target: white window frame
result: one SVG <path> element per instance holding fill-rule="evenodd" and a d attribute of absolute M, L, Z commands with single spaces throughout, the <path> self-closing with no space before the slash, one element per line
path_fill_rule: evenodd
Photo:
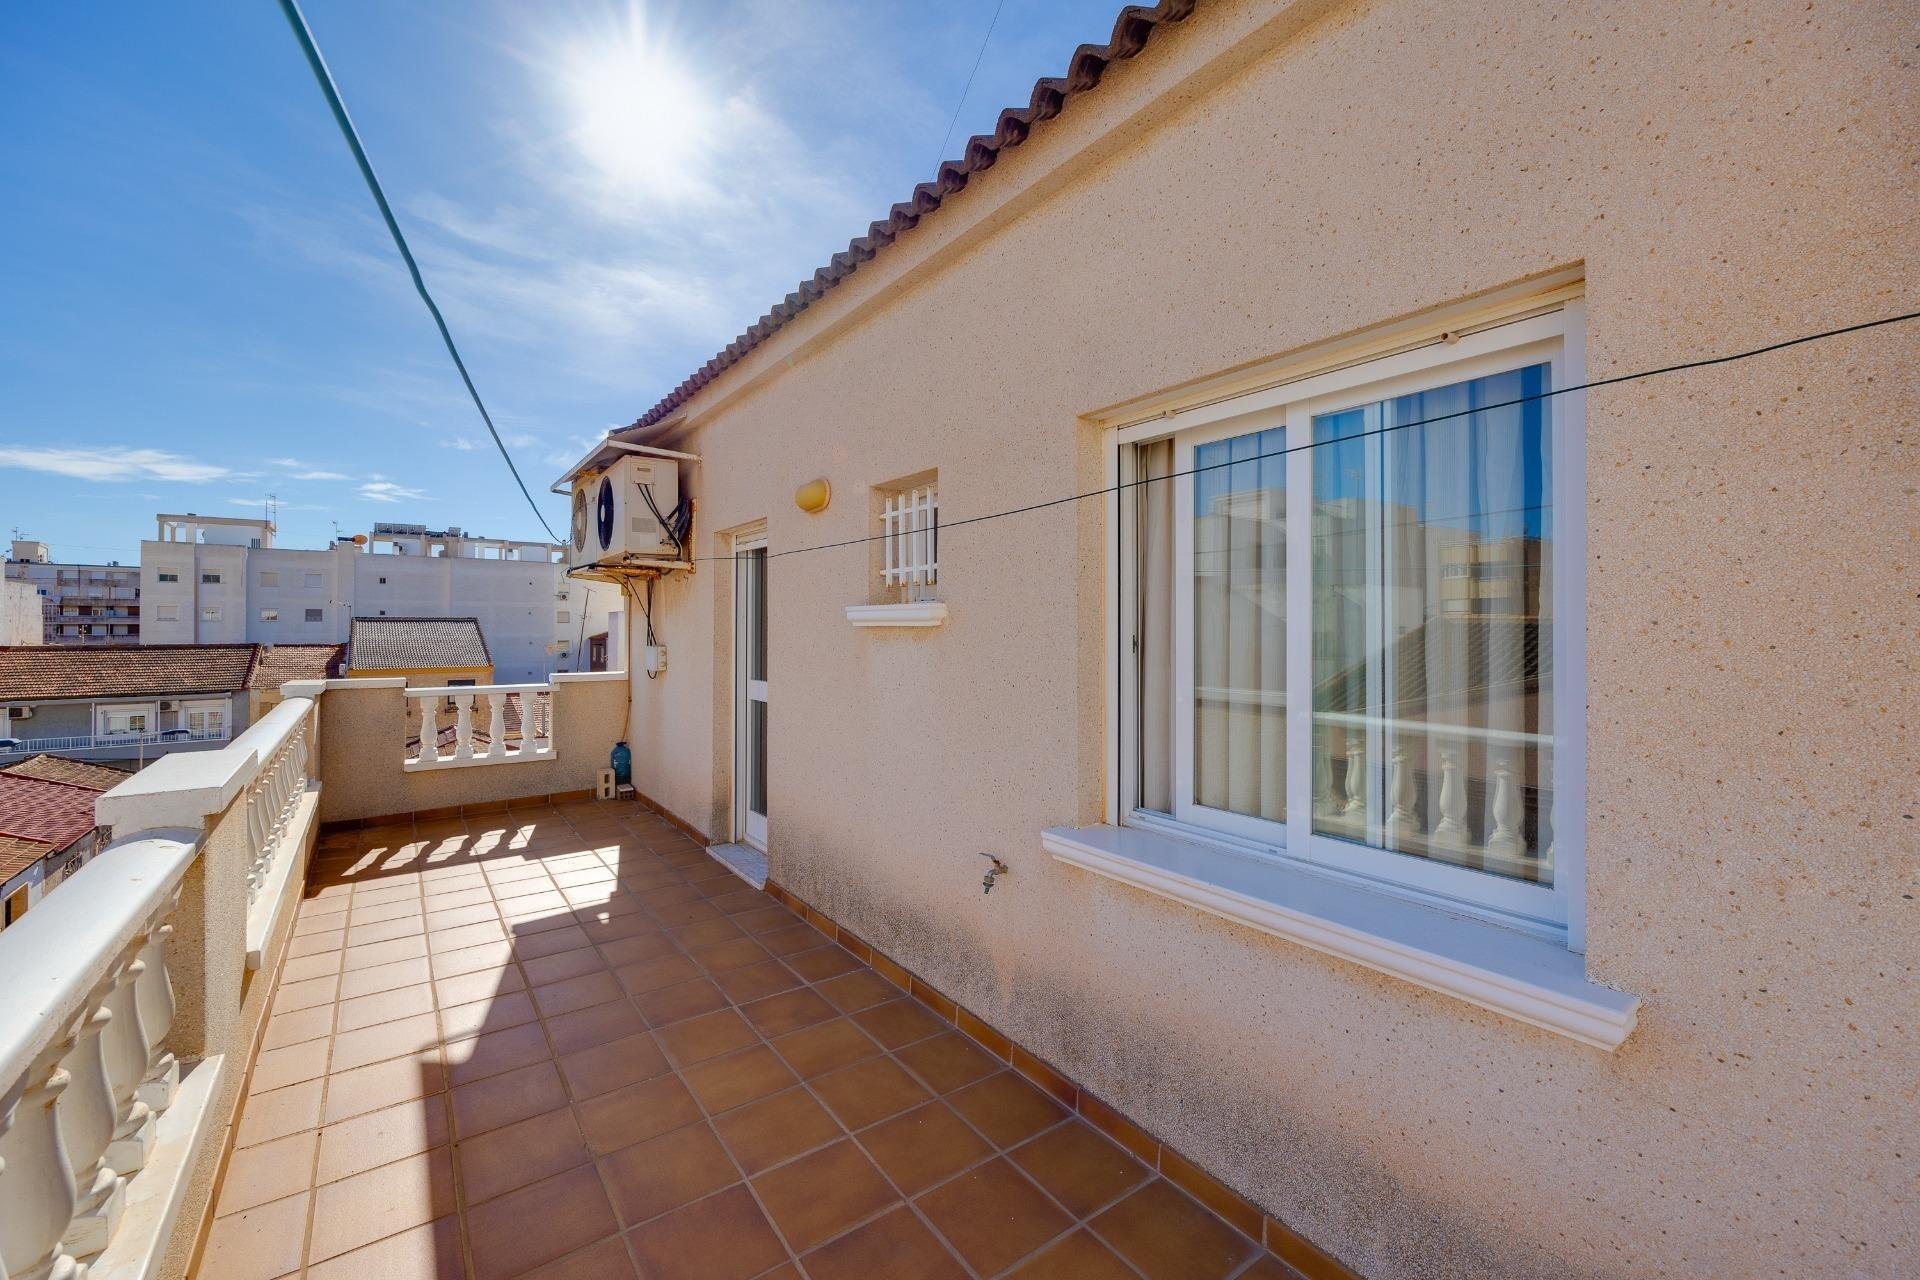
<path fill-rule="evenodd" d="M 306 607 L 303 611 L 303 623 L 308 624 L 323 624 L 325 620 L 325 612 L 324 607 Z"/>
<path fill-rule="evenodd" d="M 203 572 L 200 576 L 200 581 L 202 585 L 218 585 L 222 584 L 222 574 L 218 572 Z"/>
<path fill-rule="evenodd" d="M 158 733 L 158 708 L 155 702 L 98 705 L 94 708 L 95 736 L 107 738 L 129 738 L 151 736 Z M 114 728 L 115 720 L 130 721 L 133 716 L 145 716 L 145 727 L 137 729 L 130 727 Z"/>
<path fill-rule="evenodd" d="M 218 622 L 222 620 L 221 606 L 204 606 L 200 611 L 200 622 Z"/>
<path fill-rule="evenodd" d="M 180 727 L 187 729 L 191 738 L 194 733 L 193 721 L 196 716 L 203 718 L 218 717 L 218 738 L 204 738 L 199 740 L 222 740 L 229 736 L 228 717 L 229 708 L 226 702 L 221 700 L 201 700 L 184 703 L 181 710 Z"/>
<path fill-rule="evenodd" d="M 178 622 L 180 618 L 179 605 L 175 603 L 161 603 L 155 605 L 155 622 Z"/>
<path fill-rule="evenodd" d="M 319 572 L 304 572 L 303 577 L 303 588 L 309 590 L 322 589 L 324 585 L 324 575 Z"/>
<path fill-rule="evenodd" d="M 264 608 L 259 610 L 259 621 L 264 623 L 269 622 L 277 622 L 279 619 L 279 611 L 275 608 Z"/>
<path fill-rule="evenodd" d="M 174 571 L 156 571 L 156 579 L 158 583 L 173 583 L 177 584 L 180 580 L 178 572 Z"/>
<path fill-rule="evenodd" d="M 260 570 L 258 574 L 258 585 L 262 587 L 278 587 L 280 583 L 280 575 L 278 570 Z"/>
<path fill-rule="evenodd" d="M 913 603 L 937 599 L 938 565 L 939 509 L 937 481 L 884 492 L 881 505 L 882 587 L 898 592 L 901 603 Z"/>
<path fill-rule="evenodd" d="M 1194 405 L 1110 432 L 1106 464 L 1110 483 L 1129 482 L 1133 445 L 1174 438 L 1174 582 L 1172 754 L 1174 812 L 1168 816 L 1137 807 L 1139 681 L 1135 663 L 1120 660 L 1136 614 L 1131 489 L 1119 490 L 1108 507 L 1114 670 L 1108 683 L 1114 773 L 1108 792 L 1108 820 L 1191 839 L 1558 940 L 1577 952 L 1584 951 L 1585 703 L 1585 549 L 1584 394 L 1559 390 L 1584 383 L 1584 308 L 1578 299 L 1369 360 L 1341 363 L 1263 390 Z M 1194 446 L 1285 424 L 1287 449 L 1310 440 L 1315 416 L 1538 363 L 1549 363 L 1549 417 L 1553 464 L 1554 749 L 1554 884 L 1548 887 L 1312 832 L 1312 706 L 1287 718 L 1287 821 L 1283 824 L 1207 809 L 1192 803 L 1192 478 Z M 1287 687 L 1290 694 L 1312 688 L 1312 451 L 1287 453 L 1288 617 Z"/>

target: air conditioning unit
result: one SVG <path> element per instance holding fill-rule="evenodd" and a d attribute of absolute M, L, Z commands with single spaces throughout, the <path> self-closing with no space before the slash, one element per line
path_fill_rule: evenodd
<path fill-rule="evenodd" d="M 178 709 L 178 702 L 170 700 L 164 700 L 159 703 L 159 710 L 162 712 L 172 712 Z"/>
<path fill-rule="evenodd" d="M 603 471 L 583 473 L 574 477 L 572 491 L 571 564 L 610 567 L 684 564 L 689 559 L 691 551 L 677 543 L 674 531 L 688 528 L 679 485 L 679 463 L 674 459 L 646 456 L 621 457 Z"/>
<path fill-rule="evenodd" d="M 32 718 L 34 714 L 34 708 L 30 705 L 15 705 L 10 708 L 10 718 L 16 720 L 24 720 Z"/>

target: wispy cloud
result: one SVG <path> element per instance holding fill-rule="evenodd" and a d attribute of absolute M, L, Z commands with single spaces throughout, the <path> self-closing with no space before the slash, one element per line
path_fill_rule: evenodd
<path fill-rule="evenodd" d="M 358 494 L 366 500 L 385 503 L 424 500 L 427 496 L 424 491 L 403 486 L 376 475 L 359 485 Z"/>
<path fill-rule="evenodd" d="M 442 446 L 464 452 L 482 451 L 491 448 L 490 442 L 462 436 L 455 436 L 441 440 Z M 533 448 L 543 443 L 540 438 L 531 434 L 509 432 L 502 434 L 502 440 L 510 448 Z"/>
<path fill-rule="evenodd" d="M 23 445 L 0 445 L 0 467 L 21 469 L 85 480 L 110 482 L 159 481 L 198 483 L 246 477 L 249 473 L 160 450 L 122 446 L 107 446 L 95 449 L 76 449 Z"/>

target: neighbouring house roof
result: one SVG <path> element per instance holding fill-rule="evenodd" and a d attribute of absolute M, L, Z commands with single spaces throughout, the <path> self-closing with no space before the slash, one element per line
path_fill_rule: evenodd
<path fill-rule="evenodd" d="M 223 645 L 137 645 L 91 648 L 36 646 L 0 648 L 0 700 L 31 701 L 76 698 L 230 693 L 247 689 L 260 646 L 249 644 Z"/>
<path fill-rule="evenodd" d="M 346 666 L 356 672 L 391 670 L 491 667 L 491 659 L 477 618 L 392 617 L 354 618 L 351 625 Z"/>
<path fill-rule="evenodd" d="M 43 754 L 30 757 L 15 764 L 0 768 L 0 774 L 17 776 L 86 787 L 99 791 L 108 790 L 131 777 L 131 771 L 97 763 L 65 759 L 57 756 Z"/>
<path fill-rule="evenodd" d="M 67 848 L 95 829 L 94 802 L 104 788 L 50 780 L 0 771 L 0 860 L 0 879 L 8 878 L 48 854 Z"/>
<path fill-rule="evenodd" d="M 288 681 L 340 678 L 344 671 L 346 646 L 341 644 L 322 644 L 318 645 L 263 645 L 248 687 L 276 689 Z"/>
<path fill-rule="evenodd" d="M 991 134 L 971 137 L 957 160 L 943 161 L 932 181 L 918 184 L 908 200 L 894 205 L 885 219 L 872 223 L 866 235 L 855 240 L 661 400 L 627 429 L 651 426 L 668 416 L 853 272 L 967 185 L 972 175 L 993 166 L 1002 151 L 1020 145 L 1036 127 L 1059 114 L 1069 98 L 1097 87 L 1109 65 L 1138 55 L 1158 26 L 1181 22 L 1193 12 L 1198 0 L 1162 0 L 1153 6 L 1130 5 L 1120 11 L 1106 45 L 1081 45 L 1070 58 L 1065 76 L 1043 78 L 1036 82 L 1027 107 L 1003 109 Z"/>

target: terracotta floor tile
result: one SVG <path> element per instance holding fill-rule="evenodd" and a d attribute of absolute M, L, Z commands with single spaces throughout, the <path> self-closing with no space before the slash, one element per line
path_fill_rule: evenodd
<path fill-rule="evenodd" d="M 521 1280 L 635 1280 L 636 1274 L 624 1237 L 615 1235 L 568 1255 L 532 1272 L 525 1273 Z"/>
<path fill-rule="evenodd" d="M 812 1280 L 868 1280 L 883 1276 L 891 1280 L 967 1280 L 967 1272 L 917 1216 L 904 1205 L 806 1255 L 804 1263 Z"/>
<path fill-rule="evenodd" d="M 422 918 L 417 912 L 371 923 L 355 923 L 346 930 L 346 943 L 348 947 L 358 947 L 373 943 L 423 935 L 426 930 Z"/>
<path fill-rule="evenodd" d="M 820 1024 L 771 1040 L 772 1045 L 805 1080 L 877 1055 L 881 1049 L 856 1024 L 844 1018 Z"/>
<path fill-rule="evenodd" d="M 332 1075 L 327 1078 L 324 1120 L 329 1124 L 366 1112 L 380 1109 L 441 1092 L 446 1086 L 446 1069 L 436 1058 L 406 1057 Z"/>
<path fill-rule="evenodd" d="M 321 1184 L 331 1182 L 444 1145 L 451 1137 L 445 1096 L 437 1094 L 358 1115 L 319 1130 L 319 1156 L 314 1178 Z"/>
<path fill-rule="evenodd" d="M 339 996 L 339 976 L 328 976 L 283 984 L 275 992 L 272 1009 L 274 1015 L 331 1003 Z"/>
<path fill-rule="evenodd" d="M 589 1157 L 572 1109 L 565 1107 L 460 1141 L 454 1149 L 464 1201 L 470 1207 L 587 1162 Z"/>
<path fill-rule="evenodd" d="M 309 1040 L 283 1048 L 263 1051 L 256 1056 L 250 1087 L 263 1093 L 306 1081 L 317 1079 L 325 1074 L 331 1045 L 328 1040 Z"/>
<path fill-rule="evenodd" d="M 441 1035 L 448 1041 L 468 1038 L 533 1022 L 537 1017 L 531 1000 L 525 991 L 515 991 L 440 1010 Z"/>
<path fill-rule="evenodd" d="M 431 1012 L 346 1032 L 337 1032 L 333 1040 L 331 1071 L 338 1072 L 428 1050 L 437 1050 L 440 1040 L 438 1021 Z"/>
<path fill-rule="evenodd" d="M 918 1206 L 968 1263 L 984 1275 L 996 1273 L 1070 1228 L 1073 1220 L 1003 1158 L 983 1165 L 917 1198 Z"/>
<path fill-rule="evenodd" d="M 762 1174 L 753 1180 L 754 1189 L 791 1247 L 803 1253 L 897 1201 L 896 1194 L 870 1160 L 850 1141 L 843 1141 Z"/>
<path fill-rule="evenodd" d="M 769 953 L 757 943 L 743 935 L 732 939 L 692 946 L 688 953 L 710 973 L 716 974 L 765 961 L 771 958 Z"/>
<path fill-rule="evenodd" d="M 807 987 L 775 995 L 743 1006 L 741 1011 L 762 1035 L 770 1039 L 837 1017 L 837 1011 L 815 992 Z"/>
<path fill-rule="evenodd" d="M 695 979 L 633 996 L 633 1003 L 651 1026 L 659 1028 L 728 1006 L 729 1001 L 709 979 Z"/>
<path fill-rule="evenodd" d="M 465 1216 L 476 1280 L 504 1280 L 579 1249 L 617 1231 L 617 1222 L 595 1169 L 584 1164 L 470 1209 Z"/>
<path fill-rule="evenodd" d="M 269 1020 L 263 1033 L 262 1050 L 270 1050 L 325 1037 L 331 1034 L 335 1005 L 317 1005 L 309 1008 L 276 1015 Z"/>
<path fill-rule="evenodd" d="M 714 982 L 736 1005 L 755 1001 L 780 992 L 793 989 L 801 985 L 799 977 L 779 961 L 768 959 L 714 975 Z"/>
<path fill-rule="evenodd" d="M 763 1044 L 756 1045 L 688 1067 L 682 1073 L 685 1083 L 709 1114 L 717 1114 L 780 1091 L 797 1082 L 797 1077 L 774 1052 Z"/>
<path fill-rule="evenodd" d="M 727 918 L 712 918 L 698 921 L 672 929 L 671 933 L 682 948 L 689 951 L 746 939 L 745 932 Z"/>
<path fill-rule="evenodd" d="M 771 903 L 763 897 L 763 905 L 751 912 L 732 915 L 733 922 L 751 935 L 760 935 L 792 927 L 803 922 L 784 907 Z"/>
<path fill-rule="evenodd" d="M 809 982 L 822 982 L 837 976 L 852 972 L 861 967 L 859 960 L 846 950 L 826 940 L 824 936 L 809 928 L 808 932 L 817 940 L 813 949 L 798 953 L 786 953 L 786 963 Z M 781 935 L 777 934 L 770 937 L 763 937 L 761 941 L 777 954 L 783 954 L 776 944 Z"/>
<path fill-rule="evenodd" d="M 646 1223 L 628 1233 L 629 1244 L 640 1263 L 640 1272 L 651 1280 L 747 1280 L 782 1262 L 788 1256 L 751 1194 L 743 1185 L 713 1195 Z"/>
<path fill-rule="evenodd" d="M 462 1139 L 564 1106 L 568 1100 L 557 1071 L 550 1061 L 541 1062 L 457 1087 L 451 1092 L 456 1133 Z"/>
<path fill-rule="evenodd" d="M 427 982 L 431 976 L 428 962 L 420 957 L 383 965 L 349 971 L 342 975 L 338 994 L 340 999 L 345 1000 Z"/>
<path fill-rule="evenodd" d="M 599 950 L 610 965 L 623 966 L 674 954 L 678 950 L 670 938 L 659 932 L 642 932 L 599 943 Z"/>
<path fill-rule="evenodd" d="M 337 1031 L 346 1032 L 432 1012 L 435 1006 L 431 985 L 423 983 L 365 996 L 342 1000 L 338 1007 Z"/>
<path fill-rule="evenodd" d="M 275 1280 L 299 1269 L 306 1227 L 309 1194 L 302 1193 L 214 1220 L 196 1277 L 200 1280 Z"/>
<path fill-rule="evenodd" d="M 562 1057 L 559 1061 L 561 1071 L 575 1099 L 584 1099 L 657 1076 L 670 1069 L 668 1062 L 650 1034 L 641 1032 Z"/>
<path fill-rule="evenodd" d="M 948 1030 L 949 1025 L 918 1001 L 903 997 L 861 1010 L 853 1015 L 854 1021 L 888 1049 L 897 1049 Z"/>
<path fill-rule="evenodd" d="M 343 968 L 348 971 L 379 967 L 412 959 L 424 959 L 428 953 L 424 937 L 409 937 L 357 945 L 349 944 L 343 953 Z"/>
<path fill-rule="evenodd" d="M 756 935 L 761 944 L 776 956 L 791 957 L 820 949 L 825 945 L 831 945 L 832 940 L 809 925 L 802 923 Z M 821 977 L 832 976 L 832 973 L 823 973 Z M 840 968 L 837 972 L 847 971 Z"/>
<path fill-rule="evenodd" d="M 508 935 L 505 926 L 496 919 L 457 927 L 428 935 L 426 941 L 427 949 L 434 953 L 451 952 L 482 945 L 507 941 Z M 351 961 L 352 947 L 348 954 Z"/>
<path fill-rule="evenodd" d="M 655 1031 L 657 1040 L 670 1059 L 681 1068 L 754 1044 L 758 1038 L 751 1027 L 732 1008 L 723 1008 L 713 1012 L 672 1024 Z"/>
<path fill-rule="evenodd" d="M 1003 1148 L 1016 1145 L 1059 1122 L 1067 1113 L 1055 1101 L 1010 1070 L 954 1092 L 947 1099 L 964 1117 L 991 1140 Z"/>
<path fill-rule="evenodd" d="M 309 1261 L 321 1261 L 455 1212 L 452 1160 L 446 1148 L 440 1148 L 321 1186 L 316 1190 Z"/>
<path fill-rule="evenodd" d="M 601 1156 L 702 1119 L 698 1104 L 677 1076 L 669 1074 L 581 1101 L 575 1105 L 590 1150 Z"/>
<path fill-rule="evenodd" d="M 251 1093 L 243 1100 L 235 1141 L 237 1147 L 246 1147 L 280 1138 L 319 1126 L 324 1082 L 315 1080 L 272 1091 Z"/>
<path fill-rule="evenodd" d="M 556 1053 L 567 1054 L 644 1032 L 646 1024 L 629 1002 L 622 1000 L 583 1009 L 551 1018 L 547 1022 L 547 1033 Z"/>
<path fill-rule="evenodd" d="M 1010 1158 L 1077 1217 L 1089 1216 L 1152 1176 L 1152 1171 L 1082 1121 L 1058 1127 L 1008 1153 Z"/>
<path fill-rule="evenodd" d="M 1234 1280 L 1303 1280 L 1302 1273 L 1288 1265 L 1272 1253 L 1263 1253 L 1255 1262 L 1237 1275 Z"/>
<path fill-rule="evenodd" d="M 529 958 L 521 947 L 520 965 L 528 981 L 536 988 L 571 978 L 579 978 L 609 968 L 596 948 L 584 945 L 575 949 Z"/>
<path fill-rule="evenodd" d="M 859 1140 L 870 1156 L 906 1195 L 914 1196 L 993 1154 L 994 1148 L 970 1128 L 946 1105 L 936 1102 L 902 1113 L 861 1132 Z"/>
<path fill-rule="evenodd" d="M 947 1093 L 995 1073 L 1006 1065 L 989 1055 L 967 1036 L 957 1032 L 950 1032 L 902 1047 L 894 1053 L 898 1060 L 938 1093 Z"/>
<path fill-rule="evenodd" d="M 638 1224 L 739 1182 L 740 1173 L 707 1124 L 691 1124 L 650 1140 L 614 1152 L 597 1162 L 619 1217 L 627 1224 Z"/>
<path fill-rule="evenodd" d="M 1057 1242 L 1013 1271 L 1009 1280 L 1138 1280 L 1137 1273 L 1091 1234 L 1083 1229 Z"/>
<path fill-rule="evenodd" d="M 857 1130 L 896 1114 L 929 1099 L 931 1094 L 891 1057 L 873 1058 L 819 1077 L 812 1081 L 813 1090 L 847 1128 Z"/>
<path fill-rule="evenodd" d="M 497 909 L 491 901 L 463 905 L 443 906 L 436 909 L 430 904 L 425 916 L 425 928 L 430 935 L 477 923 L 498 923 L 500 918 Z"/>
<path fill-rule="evenodd" d="M 435 979 L 432 984 L 437 1002 L 442 1009 L 456 1007 L 480 1001 L 490 1000 L 524 989 L 524 980 L 517 966 L 511 966 L 505 969 Z"/>
<path fill-rule="evenodd" d="M 1089 1225 L 1113 1248 L 1151 1280 L 1220 1280 L 1256 1251 L 1251 1242 L 1162 1178 L 1156 1178 L 1094 1219 Z"/>
<path fill-rule="evenodd" d="M 486 972 L 493 972 L 513 966 L 515 956 L 511 943 L 495 943 L 449 952 L 436 952 L 431 958 L 432 975 L 437 979 Z"/>
<path fill-rule="evenodd" d="M 329 953 L 338 953 L 344 946 L 345 931 L 343 927 L 298 934 L 289 940 L 286 952 L 287 958 L 297 958 Z"/>
<path fill-rule="evenodd" d="M 451 1214 L 309 1267 L 305 1273 L 308 1280 L 443 1280 L 462 1280 L 465 1274 L 458 1219 Z"/>
<path fill-rule="evenodd" d="M 758 1101 L 714 1118 L 715 1129 L 749 1176 L 836 1139 L 843 1135 L 842 1128 L 806 1089 L 796 1088 Z"/>
<path fill-rule="evenodd" d="M 316 1132 L 308 1130 L 283 1138 L 234 1151 L 220 1185 L 216 1215 L 223 1216 L 308 1190 L 312 1177 Z"/>
<path fill-rule="evenodd" d="M 528 929 L 523 926 L 515 928 L 514 949 L 516 957 L 524 964 L 535 960 L 588 948 L 591 940 L 582 928 L 570 922 L 561 923 L 556 916 L 555 927 L 548 929 Z"/>
<path fill-rule="evenodd" d="M 546 1060 L 551 1056 L 544 1030 L 536 1021 L 467 1039 L 449 1042 L 445 1048 L 448 1076 L 454 1087 Z"/>
<path fill-rule="evenodd" d="M 625 993 L 611 972 L 603 970 L 531 988 L 532 998 L 542 1017 L 549 1018 L 625 998 Z"/>
<path fill-rule="evenodd" d="M 298 957 L 288 956 L 283 963 L 280 978 L 282 983 L 291 983 L 335 975 L 340 971 L 340 956 L 338 952 L 323 952 Z"/>
<path fill-rule="evenodd" d="M 898 987 L 870 969 L 862 968 L 817 984 L 815 989 L 843 1013 L 851 1013 L 903 997 L 905 993 Z"/>
<path fill-rule="evenodd" d="M 703 977 L 700 967 L 686 955 L 676 952 L 670 952 L 619 966 L 615 973 L 625 990 L 636 996 Z"/>

